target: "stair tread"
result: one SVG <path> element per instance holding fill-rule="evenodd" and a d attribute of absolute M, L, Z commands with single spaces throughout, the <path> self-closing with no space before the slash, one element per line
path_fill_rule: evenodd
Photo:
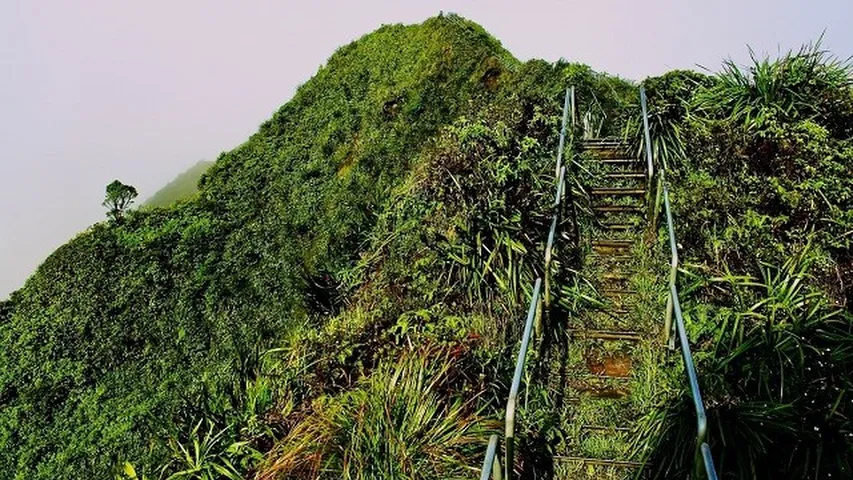
<path fill-rule="evenodd" d="M 628 254 L 623 253 L 615 252 L 610 253 L 601 251 L 594 251 L 595 255 L 594 256 L 600 259 L 607 260 L 614 262 L 629 262 L 635 259 L 634 257 Z"/>
<path fill-rule="evenodd" d="M 624 432 L 630 432 L 632 429 L 629 427 L 619 427 L 603 425 L 582 425 L 581 428 L 587 430 L 607 431 Z"/>
<path fill-rule="evenodd" d="M 599 290 L 603 293 L 608 293 L 629 294 L 636 294 L 637 292 L 633 290 L 625 289 L 608 289 L 606 288 Z"/>
<path fill-rule="evenodd" d="M 593 245 L 625 245 L 629 246 L 634 244 L 634 240 L 624 239 L 594 239 L 592 242 Z"/>
<path fill-rule="evenodd" d="M 638 341 L 642 339 L 642 335 L 638 332 L 627 330 L 606 330 L 584 329 L 570 329 L 569 333 L 581 338 L 600 340 L 613 340 Z"/>
<path fill-rule="evenodd" d="M 573 462 L 590 463 L 594 463 L 602 465 L 609 465 L 625 467 L 631 467 L 635 468 L 642 467 L 643 463 L 634 461 L 611 459 L 565 455 L 554 455 L 554 460 Z"/>
<path fill-rule="evenodd" d="M 645 209 L 641 206 L 621 205 L 601 205 L 599 206 L 594 206 L 593 210 L 605 212 L 622 212 L 626 211 L 641 212 Z"/>
<path fill-rule="evenodd" d="M 612 224 L 605 223 L 601 225 L 601 226 L 606 229 L 613 230 L 629 230 L 633 228 L 638 228 L 638 226 L 631 224 Z"/>
<path fill-rule="evenodd" d="M 647 175 L 645 172 L 626 172 L 623 171 L 619 172 L 608 172 L 604 175 L 608 178 L 612 178 L 616 179 L 621 178 L 634 178 L 645 179 Z"/>
<path fill-rule="evenodd" d="M 642 188 L 616 187 L 595 187 L 589 190 L 592 195 L 641 195 L 646 193 L 646 190 Z"/>

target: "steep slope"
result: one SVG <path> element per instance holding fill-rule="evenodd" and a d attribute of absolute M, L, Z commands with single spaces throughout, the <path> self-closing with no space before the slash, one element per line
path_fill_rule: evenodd
<path fill-rule="evenodd" d="M 143 203 L 144 206 L 167 207 L 181 200 L 188 198 L 198 190 L 198 183 L 203 174 L 209 169 L 213 162 L 203 160 L 198 162 L 185 171 L 181 173 L 174 179 L 156 192 Z"/>
<path fill-rule="evenodd" d="M 488 434 L 499 431 L 532 280 L 542 275 L 543 247 L 550 222 L 561 99 L 567 85 L 576 87 L 581 121 L 601 136 L 640 140 L 627 129 L 637 119 L 636 86 L 574 63 L 518 62 L 480 27 L 453 14 L 410 26 L 385 26 L 342 49 L 245 143 L 222 155 L 201 177 L 197 195 L 164 208 L 139 209 L 119 220 L 95 225 L 56 251 L 9 301 L 0 302 L 0 469 L 1 478 L 159 478 L 190 470 L 196 475 L 296 479 L 469 478 L 482 460 Z M 667 169 L 682 262 L 678 286 L 712 427 L 709 441 L 722 476 L 733 478 L 846 478 L 850 474 L 853 344 L 851 308 L 853 76 L 849 65 L 808 49 L 773 62 L 759 61 L 745 73 L 732 66 L 713 78 L 682 71 L 643 82 L 649 94 L 654 160 Z M 628 188 L 632 172 L 606 171 L 603 158 L 565 157 L 577 167 L 569 180 L 579 232 L 592 233 L 598 247 L 614 246 L 626 264 L 583 262 L 583 238 L 560 239 L 566 250 L 554 258 L 554 299 L 572 318 L 552 317 L 563 357 L 552 366 L 542 351 L 531 351 L 510 465 L 525 479 L 542 475 L 685 478 L 693 465 L 696 422 L 677 356 L 665 355 L 658 341 L 666 262 L 653 238 L 614 238 L 637 230 L 639 219 L 618 215 L 643 188 Z M 604 395 L 631 391 L 627 399 L 579 398 L 594 390 L 574 381 L 602 382 Z M 551 366 L 569 383 L 553 389 Z M 588 199 L 615 195 L 612 204 L 597 206 Z M 198 443 L 204 456 L 185 455 Z"/>
<path fill-rule="evenodd" d="M 97 224 L 52 254 L 20 291 L 14 293 L 0 329 L 0 403 L 1 472 L 23 478 L 105 478 L 113 464 L 129 458 L 144 465 L 158 463 L 167 456 L 167 447 L 150 439 L 169 436 L 204 415 L 220 415 L 241 407 L 242 379 L 264 349 L 310 315 L 340 309 L 339 274 L 355 260 L 388 197 L 439 129 L 489 95 L 493 77 L 518 64 L 482 29 L 456 17 L 442 17 L 414 26 L 386 26 L 342 49 L 242 146 L 222 155 L 203 178 L 199 198 L 171 209 L 132 213 L 120 224 Z"/>
<path fill-rule="evenodd" d="M 108 478 L 131 470 L 154 478 L 190 468 L 248 476 L 259 469 L 310 477 L 311 467 L 281 456 L 279 451 L 308 452 L 299 461 L 323 459 L 330 479 L 357 465 L 339 453 L 367 447 L 342 434 L 321 443 L 314 427 L 349 432 L 337 422 L 358 420 L 357 411 L 385 412 L 362 404 L 381 391 L 402 402 L 431 398 L 437 423 L 449 411 L 468 426 L 441 431 L 463 437 L 456 443 L 430 437 L 413 460 L 427 464 L 437 479 L 457 476 L 481 453 L 480 434 L 489 427 L 509 365 L 504 354 L 518 338 L 517 314 L 523 309 L 527 280 L 536 275 L 544 239 L 533 235 L 517 238 L 517 231 L 544 231 L 548 201 L 539 187 L 548 181 L 559 118 L 559 100 L 568 82 L 611 108 L 631 93 L 627 82 L 593 72 L 587 66 L 537 61 L 519 63 L 479 26 L 450 14 L 414 26 L 388 25 L 338 50 L 318 72 L 245 143 L 221 155 L 200 179 L 198 195 L 169 207 L 131 211 L 120 221 L 97 224 L 54 252 L 0 311 L 0 478 Z M 396 396 L 398 370 L 442 379 L 411 385 Z M 181 448 L 198 441 L 208 455 L 189 466 Z M 445 359 L 428 365 L 412 364 L 411 355 Z M 377 475 L 393 476 L 397 465 L 369 462 L 390 469 Z M 368 433 L 375 425 L 359 424 Z"/>

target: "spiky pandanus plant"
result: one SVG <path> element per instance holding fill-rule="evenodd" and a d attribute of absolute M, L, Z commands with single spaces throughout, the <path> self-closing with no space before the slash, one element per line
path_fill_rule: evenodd
<path fill-rule="evenodd" d="M 687 323 L 693 325 L 694 336 L 703 341 L 703 352 L 698 354 L 712 443 L 718 470 L 724 478 L 821 478 L 828 473 L 839 479 L 853 472 L 850 454 L 853 446 L 853 317 L 834 306 L 826 294 L 811 284 L 810 268 L 815 255 L 807 248 L 778 266 L 760 264 L 761 277 L 729 274 L 701 279 L 692 288 L 691 298 L 713 299 L 713 305 L 689 301 L 686 308 Z M 695 418 L 687 393 L 682 397 L 642 420 L 643 437 L 654 437 L 658 447 L 650 462 L 660 479 L 687 473 L 692 463 Z"/>
<path fill-rule="evenodd" d="M 412 351 L 403 355 L 395 362 L 386 363 L 360 382 L 357 388 L 334 397 L 321 398 L 314 402 L 312 410 L 279 442 L 269 463 L 260 469 L 259 479 L 285 478 L 371 480 L 387 479 L 468 478 L 472 475 L 470 465 L 476 464 L 482 454 L 484 440 L 494 425 L 482 419 L 472 400 L 465 401 L 453 392 L 452 384 L 457 373 L 451 356 L 435 351 Z M 472 392 L 474 399 L 482 392 Z"/>
<path fill-rule="evenodd" d="M 756 133 L 768 127 L 773 122 L 786 122 L 817 118 L 834 133 L 843 131 L 850 132 L 852 127 L 846 119 L 849 118 L 849 88 L 853 82 L 850 59 L 840 60 L 821 47 L 821 40 L 805 45 L 798 52 L 790 51 L 778 59 L 760 58 L 750 49 L 752 63 L 744 69 L 731 60 L 725 61 L 714 85 L 698 92 L 693 107 L 699 115 L 708 118 L 725 119 L 745 126 L 748 133 Z"/>

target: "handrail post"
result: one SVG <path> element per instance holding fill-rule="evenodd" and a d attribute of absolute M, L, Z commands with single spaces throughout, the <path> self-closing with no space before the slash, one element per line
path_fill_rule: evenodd
<path fill-rule="evenodd" d="M 497 434 L 493 434 L 490 438 L 483 466 L 481 470 L 480 480 L 488 480 L 492 475 L 494 480 L 502 480 L 502 473 L 498 455 L 497 454 L 499 443 L 499 438 Z"/>
<path fill-rule="evenodd" d="M 562 115 L 562 119 L 557 156 L 555 177 L 556 187 L 556 196 L 554 204 L 552 205 L 553 213 L 553 217 L 546 247 L 544 265 L 545 291 L 544 296 L 545 310 L 549 309 L 551 300 L 550 289 L 550 266 L 555 234 L 557 226 L 559 222 L 560 204 L 563 194 L 562 189 L 565 172 L 565 168 L 562 164 L 563 153 L 565 146 L 565 137 L 568 117 L 570 97 L 570 88 L 566 87 Z M 535 332 L 538 339 L 542 336 L 542 318 L 544 314 L 543 309 L 539 309 L 536 316 Z"/>
<path fill-rule="evenodd" d="M 697 432 L 694 459 L 694 474 L 704 470 L 709 480 L 716 480 L 717 476 L 711 458 L 704 458 L 711 452 L 704 453 L 707 436 L 707 418 L 698 382 L 698 378 L 687 338 L 681 309 L 676 286 L 672 284 L 670 291 L 676 320 L 680 346 L 687 373 L 697 419 Z"/>
<path fill-rule="evenodd" d="M 697 430 L 694 461 L 694 476 L 698 478 L 703 470 L 709 480 L 718 480 L 709 448 L 706 441 L 708 435 L 707 418 L 698 382 L 698 378 L 688 340 L 685 327 L 676 284 L 676 278 L 678 262 L 678 253 L 673 224 L 673 220 L 666 181 L 664 180 L 662 184 L 664 204 L 671 255 L 671 266 L 669 284 L 669 296 L 667 316 L 667 321 L 671 323 L 673 316 L 676 328 L 697 418 Z"/>
<path fill-rule="evenodd" d="M 555 177 L 558 177 L 560 171 L 565 140 L 565 136 L 567 121 L 569 107 L 570 93 L 570 89 L 567 87 L 563 107 L 561 131 L 560 133 L 557 160 L 555 171 Z"/>
<path fill-rule="evenodd" d="M 571 109 L 572 131 L 572 136 L 574 136 L 574 131 L 576 127 L 577 120 L 576 119 L 576 111 L 575 92 L 575 88 L 573 85 L 570 89 L 571 103 Z"/>
<path fill-rule="evenodd" d="M 512 383 L 507 403 L 505 431 L 505 480 L 511 480 L 514 466 L 514 440 L 515 420 L 519 390 L 531 334 L 533 322 L 539 301 L 539 297 L 542 280 L 537 278 L 535 284 L 528 312 L 521 344 L 518 355 Z"/>
<path fill-rule="evenodd" d="M 669 340 L 669 348 L 674 348 L 675 335 L 670 335 L 674 325 L 679 340 L 697 420 L 697 430 L 693 470 L 693 478 L 701 478 L 703 470 L 708 480 L 717 480 L 717 476 L 707 439 L 708 434 L 707 417 L 698 382 L 698 378 L 688 340 L 676 284 L 677 274 L 679 263 L 678 248 L 675 236 L 673 220 L 665 172 L 665 165 L 662 165 L 659 174 L 653 221 L 657 220 L 659 199 L 662 193 L 671 257 L 669 279 L 669 292 L 667 304 L 664 333 L 664 338 Z M 642 85 L 640 91 L 645 141 L 645 148 L 649 171 L 648 184 L 650 189 L 654 170 L 648 118 L 646 94 Z"/>
<path fill-rule="evenodd" d="M 640 88 L 640 96 L 644 128 L 645 148 L 647 160 L 648 174 L 648 182 L 650 186 L 654 171 L 650 133 L 648 119 L 647 102 L 645 90 L 642 85 Z"/>
<path fill-rule="evenodd" d="M 668 296 L 664 330 L 664 339 L 668 342 L 669 348 L 674 349 L 674 342 L 675 338 L 671 334 L 673 325 L 672 320 L 675 301 L 673 297 L 673 292 L 676 292 L 676 279 L 679 260 L 673 225 L 670 202 L 666 182 L 662 182 L 664 204 L 667 223 L 667 227 L 671 253 L 671 258 L 669 279 L 670 293 Z"/>

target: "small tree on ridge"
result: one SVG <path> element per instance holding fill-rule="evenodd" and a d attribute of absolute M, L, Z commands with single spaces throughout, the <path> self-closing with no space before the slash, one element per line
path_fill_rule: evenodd
<path fill-rule="evenodd" d="M 106 196 L 102 205 L 108 209 L 107 216 L 116 221 L 120 221 L 125 211 L 138 195 L 137 191 L 133 186 L 124 184 L 118 180 L 115 180 L 106 186 Z"/>

